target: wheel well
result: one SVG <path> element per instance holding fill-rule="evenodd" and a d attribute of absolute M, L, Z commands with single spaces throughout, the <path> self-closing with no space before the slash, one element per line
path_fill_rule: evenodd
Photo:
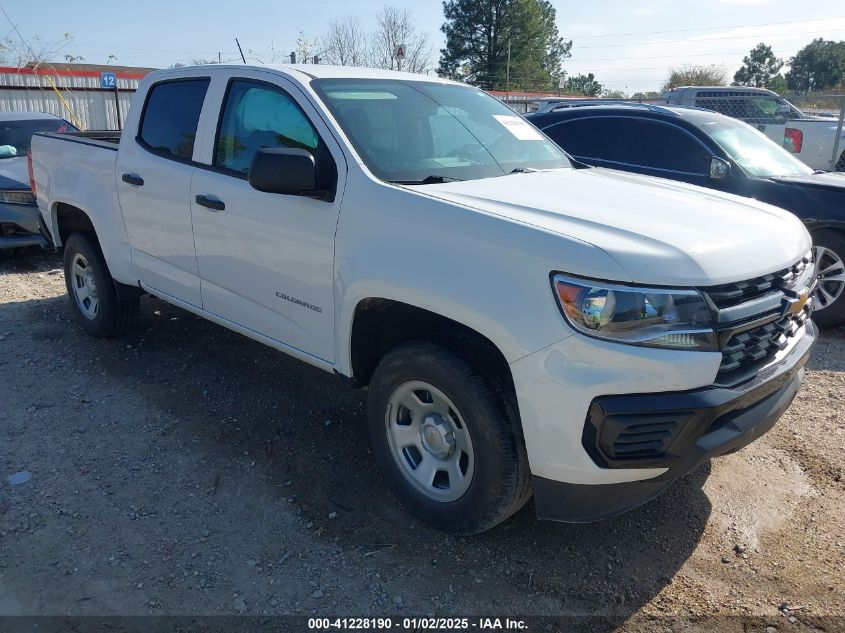
<path fill-rule="evenodd" d="M 96 236 L 94 227 L 90 219 L 86 213 L 77 207 L 64 203 L 58 203 L 57 208 L 57 222 L 60 242 L 64 245 L 70 235 L 77 232 L 83 232 L 90 233 Z"/>
<path fill-rule="evenodd" d="M 89 235 L 97 248 L 101 248 L 95 229 L 88 215 L 82 209 L 66 203 L 57 203 L 57 223 L 60 243 L 63 247 L 70 236 L 76 233 L 84 233 Z M 143 290 L 133 285 L 128 285 L 112 280 L 119 299 L 126 299 L 143 295 Z"/>
<path fill-rule="evenodd" d="M 824 231 L 837 233 L 841 235 L 845 235 L 845 223 L 841 222 L 818 222 L 807 225 L 807 230 L 812 234 Z"/>
<path fill-rule="evenodd" d="M 360 302 L 356 308 L 351 335 L 351 362 L 354 382 L 359 386 L 367 386 L 378 363 L 390 350 L 403 343 L 413 340 L 422 340 L 446 346 L 484 367 L 490 378 L 498 382 L 504 380 L 503 386 L 513 392 L 513 383 L 509 365 L 498 347 L 484 335 L 458 322 L 430 311 L 397 301 L 375 298 L 370 298 Z"/>

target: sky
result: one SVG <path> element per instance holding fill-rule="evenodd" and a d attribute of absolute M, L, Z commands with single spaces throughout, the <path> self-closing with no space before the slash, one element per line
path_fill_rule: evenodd
<path fill-rule="evenodd" d="M 280 58 L 296 48 L 297 37 L 318 38 L 324 34 L 331 19 L 355 15 L 367 30 L 373 28 L 376 14 L 385 3 L 412 11 L 417 28 L 428 33 L 432 44 L 434 66 L 444 42 L 442 2 L 434 0 L 297 0 L 249 0 L 227 1 L 143 0 L 137 3 L 91 0 L 80 3 L 52 0 L 0 0 L 1 6 L 26 40 L 37 35 L 47 48 L 59 43 L 53 61 L 64 61 L 64 54 L 83 57 L 87 63 L 105 63 L 111 54 L 119 65 L 164 67 L 198 58 L 232 60 L 239 59 L 234 37 L 238 37 L 248 58 L 267 58 L 274 50 Z M 568 75 L 592 72 L 605 87 L 630 93 L 658 89 L 672 67 L 684 64 L 715 64 L 724 66 L 731 78 L 746 53 L 759 42 L 771 44 L 777 56 L 787 59 L 813 38 L 845 40 L 845 4 L 840 2 L 798 3 L 793 0 L 647 0 L 619 1 L 551 0 L 557 11 L 557 23 L 561 36 L 573 40 L 572 57 L 563 63 Z M 0 13 L 0 35 L 17 38 L 10 22 Z"/>

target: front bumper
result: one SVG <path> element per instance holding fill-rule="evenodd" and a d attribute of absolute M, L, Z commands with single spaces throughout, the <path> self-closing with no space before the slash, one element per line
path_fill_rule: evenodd
<path fill-rule="evenodd" d="M 676 479 L 690 472 L 707 459 L 738 450 L 767 432 L 789 406 L 799 389 L 804 377 L 804 368 L 818 333 L 812 322 L 808 322 L 803 333 L 792 346 L 748 382 L 731 388 L 707 387 L 672 391 L 645 393 L 631 389 L 636 395 L 593 396 L 579 425 L 581 455 L 587 456 L 595 471 L 583 466 L 578 478 L 542 476 L 543 463 L 535 467 L 530 450 L 537 515 L 541 518 L 572 522 L 589 522 L 617 515 L 641 504 L 657 495 Z M 635 445 L 638 450 L 626 452 L 626 443 Z"/>

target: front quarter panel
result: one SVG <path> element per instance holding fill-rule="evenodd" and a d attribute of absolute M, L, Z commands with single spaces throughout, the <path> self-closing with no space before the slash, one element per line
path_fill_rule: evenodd
<path fill-rule="evenodd" d="M 350 348 L 351 330 L 357 304 L 366 298 L 383 298 L 402 302 L 445 316 L 473 329 L 494 342 L 509 363 L 572 334 L 559 311 L 551 287 L 549 273 L 560 270 L 574 274 L 588 270 L 593 277 L 630 281 L 626 273 L 609 255 L 589 244 L 506 218 L 439 200 L 424 194 L 424 187 L 398 187 L 377 181 L 355 166 L 350 171 L 337 233 L 335 267 L 338 371 L 351 376 Z M 496 179 L 491 179 L 490 186 L 502 186 Z"/>

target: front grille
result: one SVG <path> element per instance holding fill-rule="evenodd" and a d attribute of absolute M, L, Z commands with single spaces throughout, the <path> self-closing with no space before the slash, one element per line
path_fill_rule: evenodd
<path fill-rule="evenodd" d="M 785 316 L 755 328 L 735 334 L 729 337 L 722 350 L 723 359 L 716 379 L 719 384 L 735 384 L 764 366 L 780 351 L 787 347 L 790 339 L 797 334 L 810 316 L 812 309 L 811 299 L 799 313 Z"/>
<path fill-rule="evenodd" d="M 751 377 L 772 360 L 778 352 L 786 348 L 791 338 L 795 337 L 810 317 L 814 301 L 812 295 L 799 311 L 791 312 L 789 306 L 802 297 L 815 283 L 815 271 L 812 257 L 809 252 L 805 257 L 786 269 L 749 280 L 705 289 L 705 293 L 715 307 L 717 314 L 718 332 L 722 353 L 722 360 L 716 380 L 717 385 L 735 385 Z M 760 312 L 748 313 L 745 305 L 759 306 Z M 742 317 L 733 321 L 733 315 Z"/>
<path fill-rule="evenodd" d="M 811 253 L 807 255 L 791 266 L 776 272 L 745 281 L 736 282 L 708 288 L 705 291 L 718 309 L 735 306 L 762 296 L 773 291 L 791 288 L 797 280 L 801 278 L 809 267 L 813 265 L 813 259 Z"/>

